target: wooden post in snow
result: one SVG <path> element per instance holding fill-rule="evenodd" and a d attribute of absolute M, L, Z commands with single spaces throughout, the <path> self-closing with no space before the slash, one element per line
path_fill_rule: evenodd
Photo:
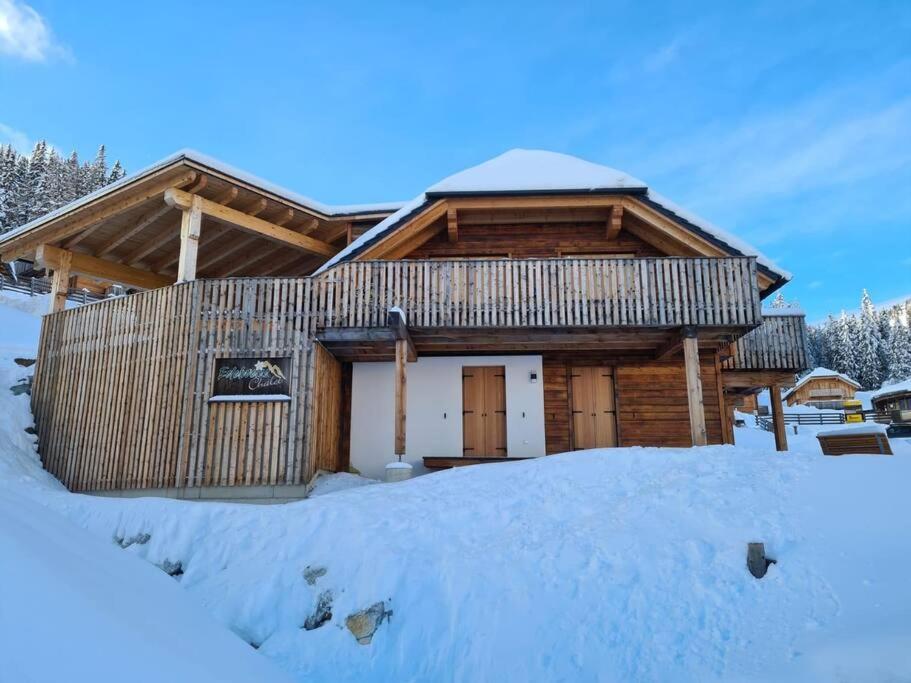
<path fill-rule="evenodd" d="M 707 444 L 707 439 L 702 386 L 699 361 L 698 342 L 696 328 L 687 326 L 683 328 L 682 333 L 689 416 L 693 446 L 703 446 Z"/>
<path fill-rule="evenodd" d="M 787 438 L 780 393 L 780 386 L 776 384 L 769 386 L 770 401 L 773 420 L 773 425 L 776 447 L 776 451 L 787 451 L 788 447 Z"/>
<path fill-rule="evenodd" d="M 406 411 L 407 401 L 406 366 L 408 351 L 408 342 L 404 339 L 397 339 L 395 345 L 395 452 L 400 461 L 406 452 Z"/>

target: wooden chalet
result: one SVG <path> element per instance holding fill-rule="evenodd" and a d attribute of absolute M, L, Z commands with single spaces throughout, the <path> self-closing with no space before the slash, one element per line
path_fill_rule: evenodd
<path fill-rule="evenodd" d="M 845 401 L 854 399 L 856 391 L 861 388 L 860 384 L 843 374 L 824 368 L 816 368 L 799 380 L 794 387 L 785 393 L 784 398 L 788 406 L 799 405 L 807 405 L 822 409 L 843 409 Z"/>
<path fill-rule="evenodd" d="M 194 152 L 183 152 L 2 237 L 2 259 L 27 259 L 54 272 L 53 310 L 44 320 L 32 398 L 42 462 L 72 490 L 205 497 L 296 497 L 316 472 L 354 469 L 376 477 L 393 458 L 436 466 L 617 446 L 683 446 L 733 442 L 730 405 L 739 397 L 770 386 L 774 397 L 806 364 L 802 316 L 764 314 L 761 302 L 791 277 L 741 241 L 676 207 L 627 174 L 561 154 L 517 149 L 435 184 L 407 205 L 330 207 L 266 183 Z M 62 300 L 71 278 L 125 285 L 136 293 L 64 311 Z M 778 402 L 776 441 L 787 448 Z"/>

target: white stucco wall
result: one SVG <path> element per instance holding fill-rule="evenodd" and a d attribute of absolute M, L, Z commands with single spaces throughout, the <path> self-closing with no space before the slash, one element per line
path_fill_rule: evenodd
<path fill-rule="evenodd" d="M 506 372 L 507 452 L 509 457 L 527 457 L 545 455 L 542 356 L 485 356 L 480 357 L 425 357 L 407 365 L 407 384 L 406 459 L 415 466 L 416 473 L 423 471 L 422 460 L 423 456 L 462 457 L 462 366 L 505 366 Z M 393 363 L 353 363 L 351 419 L 351 464 L 367 477 L 384 478 L 384 465 L 394 459 L 394 404 Z M 530 383 L 531 372 L 537 373 L 537 383 Z"/>

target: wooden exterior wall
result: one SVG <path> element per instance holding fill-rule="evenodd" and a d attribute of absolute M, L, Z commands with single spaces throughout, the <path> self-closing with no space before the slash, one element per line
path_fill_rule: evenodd
<path fill-rule="evenodd" d="M 606 236 L 605 220 L 599 222 L 555 223 L 524 223 L 491 225 L 459 225 L 459 241 L 450 242 L 444 230 L 408 254 L 409 259 L 498 256 L 496 257 L 529 258 L 567 257 L 576 254 L 623 254 L 639 256 L 665 256 L 657 248 L 626 231 L 621 231 L 616 239 L 608 240 Z"/>
<path fill-rule="evenodd" d="M 820 401 L 833 401 L 853 399 L 857 388 L 853 385 L 837 377 L 817 377 L 810 379 L 788 395 L 786 400 L 788 405 L 803 404 Z"/>
<path fill-rule="evenodd" d="M 665 446 L 684 447 L 692 445 L 690 429 L 684 365 L 682 358 L 653 362 L 637 362 L 609 356 L 589 355 L 569 359 L 544 355 L 543 367 L 546 453 L 550 454 L 573 450 L 569 369 L 574 365 L 604 365 L 613 367 L 618 428 L 618 445 L 623 446 Z M 711 354 L 701 354 L 700 364 L 707 434 L 710 445 L 723 443 L 722 422 L 715 362 Z"/>
<path fill-rule="evenodd" d="M 308 357 L 311 347 L 310 282 L 305 279 L 241 279 L 192 282 L 59 312 L 44 319 L 33 390 L 33 408 L 39 435 L 39 448 L 46 468 L 72 490 L 95 490 L 261 484 L 301 484 L 311 477 L 314 463 L 305 456 L 304 432 Z M 291 357 L 291 402 L 247 403 L 209 403 L 216 357 L 258 356 Z"/>
<path fill-rule="evenodd" d="M 311 356 L 311 381 L 310 394 L 313 398 L 308 421 L 309 449 L 309 458 L 316 470 L 338 471 L 339 467 L 339 446 L 341 433 L 342 407 L 342 370 L 341 363 L 319 343 L 313 345 Z"/>

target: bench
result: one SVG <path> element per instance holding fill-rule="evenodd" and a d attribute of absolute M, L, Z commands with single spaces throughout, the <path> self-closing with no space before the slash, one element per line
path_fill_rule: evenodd
<path fill-rule="evenodd" d="M 870 454 L 893 455 L 885 427 L 876 424 L 817 433 L 817 437 L 824 455 L 838 456 L 848 454 Z"/>

